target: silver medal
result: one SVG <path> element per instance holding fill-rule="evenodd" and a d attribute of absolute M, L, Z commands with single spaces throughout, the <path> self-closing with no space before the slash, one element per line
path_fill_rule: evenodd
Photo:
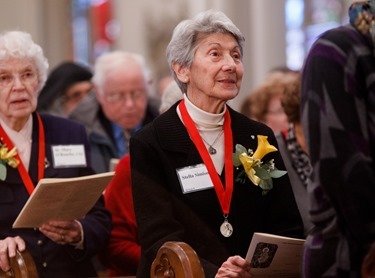
<path fill-rule="evenodd" d="M 227 219 L 226 218 L 222 224 L 221 223 L 220 230 L 221 234 L 225 237 L 229 237 L 231 236 L 233 232 L 233 228 L 231 224 L 229 223 Z"/>

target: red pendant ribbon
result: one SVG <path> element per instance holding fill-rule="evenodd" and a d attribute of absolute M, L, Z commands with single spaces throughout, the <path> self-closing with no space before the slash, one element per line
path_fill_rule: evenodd
<path fill-rule="evenodd" d="M 36 114 L 38 121 L 38 127 L 39 131 L 38 136 L 38 175 L 38 181 L 44 177 L 45 163 L 45 142 L 44 127 L 41 119 L 39 114 Z M 17 168 L 18 170 L 24 185 L 30 195 L 33 191 L 35 187 L 32 181 L 30 176 L 25 167 L 18 153 L 15 157 L 17 159 L 21 162 L 20 163 Z M 3 141 L 3 143 L 7 146 L 9 150 L 13 149 L 14 145 L 0 124 L 0 136 Z"/>
<path fill-rule="evenodd" d="M 216 171 L 214 164 L 210 155 L 204 144 L 204 143 L 194 122 L 187 111 L 184 100 L 182 100 L 178 107 L 180 111 L 182 119 L 193 142 L 197 148 L 200 155 L 207 169 L 211 179 L 224 215 L 229 215 L 231 201 L 233 190 L 233 177 L 232 154 L 233 141 L 231 127 L 231 120 L 228 108 L 224 115 L 224 146 L 225 168 L 225 189 L 218 174 Z"/>

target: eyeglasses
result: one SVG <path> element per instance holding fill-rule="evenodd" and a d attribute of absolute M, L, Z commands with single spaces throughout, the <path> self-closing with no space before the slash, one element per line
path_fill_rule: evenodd
<path fill-rule="evenodd" d="M 15 74 L 8 72 L 4 72 L 0 73 L 0 86 L 7 87 L 9 87 L 13 85 L 16 79 L 16 77 L 18 74 L 18 78 L 22 84 L 26 85 L 27 84 L 31 84 L 36 81 L 37 81 L 38 77 L 37 73 L 35 71 L 31 70 L 26 70 L 28 71 L 20 72 L 22 73 Z"/>
<path fill-rule="evenodd" d="M 145 91 L 141 90 L 134 90 L 136 91 L 126 92 L 115 92 L 106 94 L 104 97 L 106 101 L 111 103 L 127 101 L 130 100 L 135 102 L 136 101 L 142 98 L 146 95 Z"/>

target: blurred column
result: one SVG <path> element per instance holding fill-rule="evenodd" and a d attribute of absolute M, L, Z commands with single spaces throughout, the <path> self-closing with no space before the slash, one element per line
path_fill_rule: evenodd
<path fill-rule="evenodd" d="M 71 48 L 71 35 L 70 16 L 70 0 L 2 0 L 0 14 L 0 31 L 13 30 L 18 30 L 27 32 L 31 34 L 34 41 L 41 45 L 49 61 L 51 67 L 58 63 L 62 60 L 72 55 Z"/>

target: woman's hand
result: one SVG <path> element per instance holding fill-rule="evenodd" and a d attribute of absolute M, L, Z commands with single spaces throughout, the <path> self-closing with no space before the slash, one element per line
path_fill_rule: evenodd
<path fill-rule="evenodd" d="M 0 268 L 5 272 L 9 271 L 10 269 L 10 263 L 9 258 L 12 258 L 16 256 L 16 253 L 17 249 L 21 252 L 25 250 L 26 249 L 26 245 L 24 241 L 21 237 L 17 236 L 15 237 L 8 237 L 3 240 L 0 240 Z"/>
<path fill-rule="evenodd" d="M 218 271 L 215 277 L 215 278 L 228 277 L 237 277 L 250 278 L 251 276 L 250 270 L 251 268 L 250 263 L 241 257 L 239 256 L 232 256 L 234 257 L 229 257 L 221 266 Z"/>
<path fill-rule="evenodd" d="M 43 224 L 39 229 L 44 235 L 52 240 L 58 244 L 64 245 L 67 244 L 75 244 L 81 241 L 82 238 L 81 233 L 81 225 L 75 220 L 71 221 L 51 221 L 46 224 Z"/>

